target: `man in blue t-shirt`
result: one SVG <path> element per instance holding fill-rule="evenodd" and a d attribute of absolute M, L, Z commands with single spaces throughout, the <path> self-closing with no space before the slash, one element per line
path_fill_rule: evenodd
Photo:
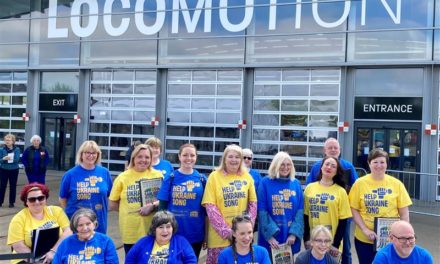
<path fill-rule="evenodd" d="M 346 181 L 347 186 L 347 193 L 358 177 L 355 168 L 352 163 L 339 157 L 340 155 L 340 146 L 338 141 L 334 138 L 328 138 L 324 144 L 324 155 L 338 159 L 344 172 L 344 181 Z M 347 223 L 346 228 L 343 239 L 343 249 L 341 259 L 341 264 L 351 264 L 352 262 L 351 252 L 350 235 L 351 217 Z M 306 179 L 306 185 L 313 182 L 318 181 L 318 177 L 322 164 L 322 160 L 315 163 L 311 169 L 310 173 Z"/>
<path fill-rule="evenodd" d="M 377 253 L 374 259 L 373 264 L 392 264 L 396 263 L 407 264 L 417 264 L 421 263 L 426 264 L 433 264 L 433 258 L 431 254 L 426 250 L 420 247 L 415 244 L 416 238 L 414 230 L 410 223 L 400 220 L 401 221 L 394 222 L 391 226 L 389 238 L 391 242 Z"/>

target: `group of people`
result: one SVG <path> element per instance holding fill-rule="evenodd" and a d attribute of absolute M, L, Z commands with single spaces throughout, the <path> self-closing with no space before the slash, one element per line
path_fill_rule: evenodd
<path fill-rule="evenodd" d="M 350 218 L 356 223 L 355 246 L 360 263 L 386 263 L 382 254 L 376 254 L 373 243 L 377 236 L 373 227 L 375 217 L 397 217 L 403 220 L 390 237 L 393 244 L 405 240 L 406 249 L 393 251 L 399 258 L 412 258 L 415 240 L 414 232 L 399 233 L 401 229 L 408 231 L 410 198 L 403 184 L 397 179 L 386 174 L 388 154 L 380 149 L 373 149 L 367 157 L 371 173 L 358 179 L 353 165 L 339 157 L 340 149 L 338 141 L 331 137 L 324 144 L 325 158 L 314 165 L 307 179 L 308 184 L 303 192 L 300 182 L 295 177 L 294 163 L 287 153 L 279 152 L 273 158 L 266 177 L 262 177 L 256 170 L 251 169 L 253 155 L 251 150 L 232 145 L 226 146 L 219 166 L 207 177 L 194 168 L 197 161 L 197 150 L 193 144 L 185 144 L 180 147 L 178 155 L 180 166 L 175 171 L 169 162 L 160 158 L 162 147 L 161 141 L 156 138 L 151 138 L 133 148 L 127 168 L 112 182 L 110 172 L 100 165 L 101 153 L 99 146 L 93 141 L 85 141 L 78 150 L 75 167 L 66 172 L 61 181 L 59 195 L 61 207 L 45 205 L 49 192 L 44 184 L 32 183 L 24 187 L 20 197 L 26 207 L 12 219 L 9 229 L 8 242 L 16 252 L 30 252 L 30 231 L 37 228 L 60 226 L 60 240 L 42 257 L 43 262 L 66 263 L 75 261 L 104 260 L 108 263 L 118 262 L 113 242 L 106 235 L 108 210 L 119 211 L 119 227 L 126 256 L 126 263 L 186 263 L 196 263 L 202 248 L 207 249 L 207 263 L 270 263 L 271 251 L 286 244 L 291 247 L 292 255 L 300 252 L 302 239 L 306 249 L 297 256 L 297 263 L 334 263 L 340 256 L 343 263 L 351 263 L 350 244 Z M 155 201 L 142 204 L 139 183 L 142 179 L 163 179 Z M 253 244 L 255 223 L 258 222 L 258 245 Z M 429 252 L 417 250 L 418 256 L 424 254 L 429 264 Z"/>

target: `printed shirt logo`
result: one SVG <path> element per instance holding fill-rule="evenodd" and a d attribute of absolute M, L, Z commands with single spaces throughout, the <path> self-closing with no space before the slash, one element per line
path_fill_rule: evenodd
<path fill-rule="evenodd" d="M 196 197 L 197 193 L 193 192 L 193 189 L 200 186 L 200 183 L 196 183 L 193 181 L 188 181 L 181 184 L 184 186 L 178 185 L 173 186 L 172 191 L 172 202 L 174 206 L 186 206 L 188 200 L 194 200 L 198 197 Z"/>
<path fill-rule="evenodd" d="M 285 201 L 289 201 L 291 196 L 296 196 L 296 192 L 294 190 L 286 189 L 282 189 L 284 190 L 280 190 L 279 193 L 283 196 L 284 200 Z"/>
<path fill-rule="evenodd" d="M 100 193 L 100 189 L 97 185 L 98 182 L 103 182 L 103 181 L 102 177 L 92 176 L 89 177 L 84 179 L 84 181 L 80 181 L 76 183 L 77 191 L 77 200 L 87 200 L 91 199 L 91 195 L 94 193 Z"/>
<path fill-rule="evenodd" d="M 95 263 L 95 260 L 93 260 L 94 255 L 97 255 L 102 253 L 102 249 L 100 247 L 96 247 L 90 246 L 88 247 L 87 247 L 83 250 L 79 251 L 79 255 L 68 255 L 68 263 L 72 263 L 77 264 L 75 263 L 82 264 L 89 264 Z"/>
<path fill-rule="evenodd" d="M 319 193 L 321 194 L 317 194 L 313 197 L 309 198 L 310 207 L 309 209 L 310 213 L 310 217 L 318 219 L 320 217 L 320 213 L 328 213 L 328 205 L 326 205 L 326 202 L 335 200 L 335 196 L 328 193 Z"/>
<path fill-rule="evenodd" d="M 290 211 L 293 207 L 292 203 L 290 200 L 291 197 L 296 196 L 296 192 L 292 190 L 288 189 L 284 189 L 277 192 L 280 194 L 273 194 L 272 197 L 272 213 L 274 216 L 277 215 L 285 215 L 285 209 L 290 209 Z"/>
<path fill-rule="evenodd" d="M 236 189 L 240 191 L 243 186 L 247 185 L 247 181 L 243 180 L 244 181 L 238 180 L 234 180 L 233 182 L 229 183 L 231 186 L 235 186 Z"/>
<path fill-rule="evenodd" d="M 186 186 L 186 187 L 188 191 L 188 192 L 192 192 L 195 187 L 200 187 L 201 183 L 200 185 L 200 182 L 195 183 L 194 181 L 186 181 L 188 182 L 184 182 L 183 185 Z M 184 191 L 183 189 L 182 191 Z"/>
<path fill-rule="evenodd" d="M 379 210 L 381 207 L 386 208 L 389 206 L 389 201 L 385 199 L 387 195 L 392 194 L 392 189 L 389 189 L 381 187 L 371 191 L 371 193 L 368 193 L 364 194 L 364 204 L 366 208 L 366 213 L 373 214 L 379 214 Z"/>

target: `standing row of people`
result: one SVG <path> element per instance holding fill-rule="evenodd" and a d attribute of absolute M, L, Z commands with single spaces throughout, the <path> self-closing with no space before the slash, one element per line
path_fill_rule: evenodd
<path fill-rule="evenodd" d="M 347 229 L 347 220 L 353 215 L 357 225 L 355 237 L 358 256 L 375 255 L 366 244 L 372 244 L 371 217 L 378 216 L 397 216 L 404 220 L 409 220 L 407 207 L 412 203 L 402 183 L 385 175 L 387 160 L 387 153 L 380 150 L 373 150 L 368 159 L 372 173 L 355 182 L 350 181 L 351 189 L 348 197 L 345 182 L 347 170 L 339 158 L 339 152 L 335 152 L 336 157 L 329 155 L 319 163 L 317 181 L 307 186 L 304 195 L 299 182 L 295 177 L 295 170 L 293 162 L 287 153 L 281 152 L 275 155 L 268 172 L 268 177 L 260 178 L 250 174 L 245 162 L 252 159 L 252 152 L 243 151 L 238 145 L 229 145 L 224 151 L 220 166 L 210 174 L 208 179 L 194 169 L 197 158 L 196 148 L 190 144 L 183 145 L 179 151 L 180 168 L 174 171 L 169 162 L 160 159 L 161 143 L 159 139 L 153 138 L 133 149 L 127 172 L 121 173 L 112 184 L 109 171 L 100 166 L 101 153 L 95 141 L 85 141 L 77 152 L 77 166 L 68 171 L 63 178 L 60 189 L 60 201 L 70 219 L 79 208 L 90 208 L 96 213 L 99 232 L 106 233 L 107 209 L 119 211 L 119 224 L 124 248 L 127 254 L 138 239 L 149 232 L 154 233 L 150 226 L 153 220 L 152 214 L 157 208 L 166 209 L 174 213 L 179 227 L 172 230 L 189 240 L 194 252 L 198 255 L 202 247 L 208 247 L 207 263 L 216 263 L 222 250 L 229 246 L 235 233 L 233 221 L 235 217 L 245 215 L 253 226 L 258 214 L 259 222 L 259 244 L 269 251 L 285 243 L 291 245 L 293 254 L 299 252 L 301 241 L 304 235 L 306 245 L 313 245 L 313 239 L 309 239 L 310 230 L 324 224 L 335 238 L 329 251 L 333 257 L 339 254 L 339 247 Z M 158 201 L 148 204 L 140 204 L 138 180 L 144 179 L 165 178 L 158 195 Z M 384 208 L 367 208 L 371 204 L 375 204 L 385 197 L 386 201 Z M 208 228 L 206 234 L 204 229 L 205 217 Z M 334 143 L 335 139 L 329 139 L 325 144 Z M 257 189 L 255 183 L 256 179 L 260 181 Z M 369 197 L 370 201 L 366 202 L 364 197 Z M 369 240 L 361 240 L 363 235 Z M 350 176 L 355 171 L 350 169 Z M 107 196 L 110 201 L 107 205 Z"/>

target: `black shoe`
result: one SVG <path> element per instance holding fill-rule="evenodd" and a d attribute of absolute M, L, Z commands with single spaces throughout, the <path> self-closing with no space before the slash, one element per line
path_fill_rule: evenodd
<path fill-rule="evenodd" d="M 9 208 L 14 208 L 14 204 L 9 204 Z"/>

